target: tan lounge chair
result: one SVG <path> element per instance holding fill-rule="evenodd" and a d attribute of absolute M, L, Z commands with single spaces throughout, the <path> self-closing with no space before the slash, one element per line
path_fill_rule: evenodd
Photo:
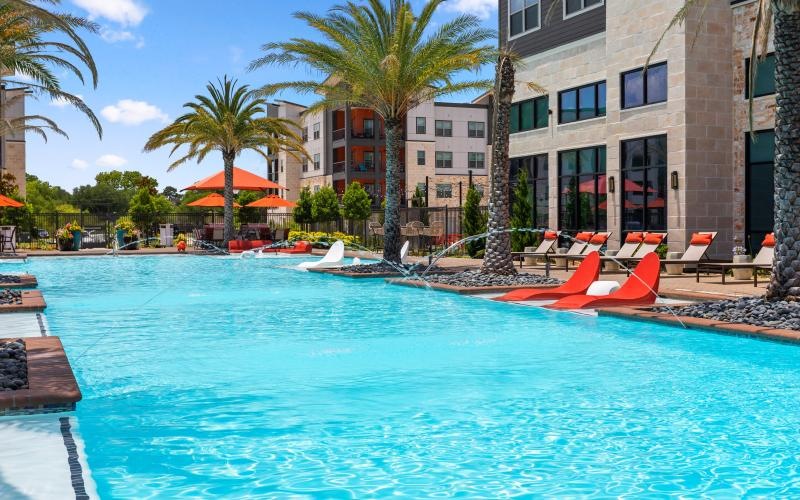
<path fill-rule="evenodd" d="M 543 239 L 539 246 L 531 252 L 512 252 L 512 258 L 519 257 L 520 263 L 520 268 L 522 268 L 525 257 L 546 257 L 546 255 L 554 251 L 561 233 L 560 231 L 544 231 Z"/>
<path fill-rule="evenodd" d="M 754 287 L 758 287 L 758 269 L 771 269 L 773 265 L 775 244 L 774 233 L 770 233 L 765 238 L 759 251 L 753 259 L 753 261 L 748 263 L 736 263 L 732 262 L 718 263 L 704 263 L 696 267 L 696 281 L 699 282 L 701 269 L 705 272 L 720 272 L 722 276 L 722 283 L 725 284 L 726 280 L 727 271 L 731 269 L 744 269 L 751 268 L 753 271 L 753 279 Z"/>
<path fill-rule="evenodd" d="M 580 255 L 568 255 L 565 259 L 565 271 L 569 271 L 569 263 L 573 260 L 583 260 L 586 256 L 588 254 L 592 252 L 600 252 L 601 248 L 606 244 L 612 233 L 610 232 L 597 232 L 592 236 Z"/>

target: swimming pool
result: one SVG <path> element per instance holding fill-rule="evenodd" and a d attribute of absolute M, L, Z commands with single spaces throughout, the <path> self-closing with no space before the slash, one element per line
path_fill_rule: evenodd
<path fill-rule="evenodd" d="M 12 268 L 36 274 L 48 303 L 47 315 L 52 333 L 62 338 L 85 395 L 77 413 L 91 471 L 103 498 L 163 498 L 213 496 L 362 498 L 401 495 L 416 498 L 439 496 L 498 497 L 517 495 L 591 496 L 740 495 L 788 496 L 800 494 L 798 441 L 800 437 L 800 351 L 796 347 L 617 319 L 586 317 L 384 284 L 381 280 L 350 280 L 281 268 L 291 259 L 237 260 L 189 256 L 32 259 Z"/>

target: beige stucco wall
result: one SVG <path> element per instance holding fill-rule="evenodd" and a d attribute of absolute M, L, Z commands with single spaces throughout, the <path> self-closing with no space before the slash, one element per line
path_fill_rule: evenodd
<path fill-rule="evenodd" d="M 326 169 L 327 160 L 325 134 L 329 132 L 325 128 L 324 112 L 318 112 L 316 113 L 304 113 L 301 118 L 301 125 L 308 128 L 308 140 L 305 144 L 306 150 L 310 158 L 308 161 L 308 172 L 299 171 L 300 178 L 306 179 L 324 176 Z M 316 122 L 320 124 L 320 139 L 313 139 L 313 126 Z M 315 154 L 320 154 L 320 166 L 319 170 L 314 170 L 314 166 L 312 160 Z"/>

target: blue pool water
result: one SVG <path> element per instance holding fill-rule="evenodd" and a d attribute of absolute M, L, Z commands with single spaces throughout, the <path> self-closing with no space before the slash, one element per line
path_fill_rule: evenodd
<path fill-rule="evenodd" d="M 380 280 L 349 280 L 281 268 L 289 261 L 189 257 L 35 259 L 12 268 L 36 274 L 49 306 L 46 314 L 53 333 L 61 336 L 85 394 L 77 412 L 91 470 L 103 498 L 249 497 L 268 498 L 484 497 L 533 496 L 725 497 L 747 495 L 800 496 L 800 349 L 790 346 L 615 319 L 584 317 L 383 284 Z"/>

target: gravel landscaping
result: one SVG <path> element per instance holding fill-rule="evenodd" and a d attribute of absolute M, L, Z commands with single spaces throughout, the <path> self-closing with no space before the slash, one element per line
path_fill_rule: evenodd
<path fill-rule="evenodd" d="M 781 329 L 800 330 L 800 302 L 794 301 L 768 301 L 762 297 L 753 297 L 696 304 L 672 308 L 677 315 L 736 323 L 742 323 L 757 326 L 761 326 Z M 666 308 L 657 308 L 658 312 L 667 312 Z"/>
<path fill-rule="evenodd" d="M 20 276 L 12 275 L 8 275 L 0 274 L 0 283 L 18 284 L 22 281 Z"/>
<path fill-rule="evenodd" d="M 425 280 L 432 283 L 444 284 L 454 286 L 470 288 L 475 287 L 498 286 L 531 285 L 558 285 L 563 283 L 561 280 L 554 278 L 536 274 L 525 274 L 521 273 L 513 275 L 509 275 L 483 274 L 476 270 L 471 270 L 449 275 L 435 274 L 426 275 Z"/>
<path fill-rule="evenodd" d="M 28 388 L 27 359 L 25 344 L 21 338 L 13 341 L 0 341 L 0 392 L 24 389 Z"/>
<path fill-rule="evenodd" d="M 362 264 L 343 267 L 341 270 L 349 273 L 364 274 L 375 274 L 396 273 L 400 272 L 399 268 L 403 269 L 410 274 L 422 272 L 427 268 L 427 264 L 417 263 L 413 264 L 391 265 L 385 262 L 379 262 L 372 264 Z M 445 271 L 437 266 L 433 266 L 428 273 Z"/>
<path fill-rule="evenodd" d="M 22 292 L 15 290 L 4 289 L 0 291 L 0 305 L 22 305 Z"/>

